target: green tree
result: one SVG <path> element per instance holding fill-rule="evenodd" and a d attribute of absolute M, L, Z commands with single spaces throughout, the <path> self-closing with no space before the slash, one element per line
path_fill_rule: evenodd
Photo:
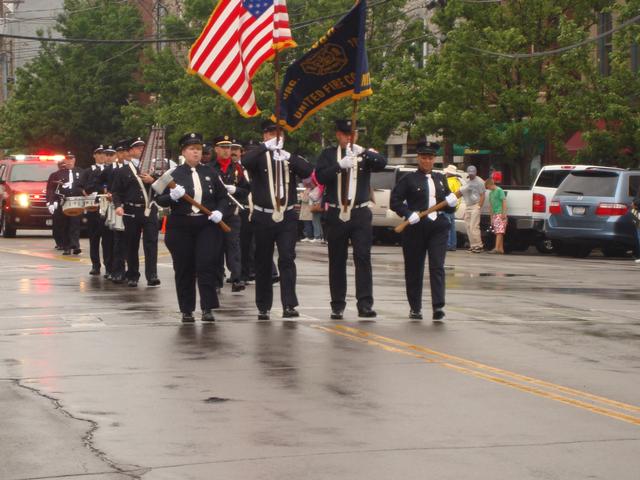
<path fill-rule="evenodd" d="M 132 93 L 139 89 L 135 76 L 139 63 L 140 46 L 135 44 L 64 44 L 45 42 L 39 55 L 22 69 L 18 70 L 15 91 L 0 112 L 0 145 L 10 148 L 40 149 L 45 148 L 72 150 L 82 159 L 88 159 L 92 144 L 117 138 L 122 132 L 120 108 L 131 100 Z M 55 29 L 68 38 L 110 39 L 141 38 L 143 33 L 142 23 L 137 9 L 127 3 L 104 0 L 65 0 L 63 13 L 58 17 Z"/>

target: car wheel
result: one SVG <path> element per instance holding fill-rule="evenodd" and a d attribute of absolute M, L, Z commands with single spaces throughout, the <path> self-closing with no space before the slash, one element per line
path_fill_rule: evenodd
<path fill-rule="evenodd" d="M 544 254 L 549 254 L 554 253 L 554 250 L 553 241 L 552 241 L 545 237 L 540 238 L 535 244 L 535 247 L 539 253 Z"/>
<path fill-rule="evenodd" d="M 16 229 L 12 228 L 7 225 L 7 220 L 6 216 L 4 212 L 0 212 L 1 217 L 0 222 L 0 229 L 4 238 L 11 238 L 16 236 Z"/>

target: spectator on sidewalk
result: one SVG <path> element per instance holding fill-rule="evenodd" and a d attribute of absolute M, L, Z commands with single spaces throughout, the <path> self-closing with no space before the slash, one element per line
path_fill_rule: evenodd
<path fill-rule="evenodd" d="M 457 173 L 456 165 L 450 164 L 444 170 L 449 188 L 452 193 L 459 191 L 462 185 L 459 177 Z M 457 240 L 455 220 L 455 211 L 451 213 L 445 212 L 444 214 L 450 222 L 449 236 L 447 246 L 447 251 L 455 251 L 457 246 Z M 457 211 L 461 200 L 459 198 L 455 210 Z"/>
<path fill-rule="evenodd" d="M 502 188 L 498 187 L 492 179 L 485 180 L 485 188 L 490 191 L 489 196 L 489 202 L 491 221 L 491 226 L 496 238 L 494 249 L 487 252 L 494 254 L 504 254 L 504 236 L 506 232 L 507 220 L 507 206 L 506 195 Z"/>
<path fill-rule="evenodd" d="M 301 242 L 319 243 L 323 242 L 323 232 L 321 222 L 321 218 L 323 209 L 321 204 L 323 191 L 323 186 L 318 183 L 315 177 L 315 171 L 314 174 L 303 182 L 305 190 L 302 194 L 302 203 L 301 207 L 300 218 L 303 222 L 303 231 L 304 237 Z"/>
<path fill-rule="evenodd" d="M 479 177 L 477 177 L 477 168 L 472 165 L 467 168 L 468 182 L 460 189 L 466 205 L 464 216 L 470 247 L 468 252 L 475 253 L 481 253 L 483 250 L 483 244 L 480 229 L 480 224 L 481 210 L 485 200 L 485 188 L 484 181 Z"/>

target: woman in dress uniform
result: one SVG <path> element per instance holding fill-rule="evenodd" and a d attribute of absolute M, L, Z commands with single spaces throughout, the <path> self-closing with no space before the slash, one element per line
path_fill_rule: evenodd
<path fill-rule="evenodd" d="M 167 190 L 155 199 L 160 206 L 172 208 L 166 227 L 165 243 L 172 256 L 178 300 L 183 322 L 190 323 L 195 321 L 193 314 L 196 300 L 196 280 L 198 285 L 203 322 L 211 322 L 215 320 L 212 310 L 220 306 L 216 292 L 215 275 L 216 260 L 220 256 L 223 240 L 223 233 L 217 225 L 222 219 L 227 207 L 226 191 L 219 180 L 210 168 L 201 164 L 203 139 L 201 134 L 189 133 L 181 138 L 180 144 L 185 163 L 175 168 L 172 174 L 176 186 Z M 186 193 L 213 212 L 207 216 L 182 198 Z"/>

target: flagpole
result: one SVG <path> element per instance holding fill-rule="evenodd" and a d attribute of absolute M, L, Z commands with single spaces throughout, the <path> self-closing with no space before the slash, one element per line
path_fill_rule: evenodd
<path fill-rule="evenodd" d="M 351 127 L 350 137 L 349 141 L 349 145 L 352 149 L 355 142 L 356 124 L 357 120 L 358 100 L 354 99 L 352 104 Z M 351 179 L 350 170 L 346 170 L 349 174 L 348 178 L 345 173 L 345 178 L 341 187 L 343 188 L 342 203 L 343 212 L 346 213 L 348 209 L 349 203 L 348 195 L 348 191 L 350 187 L 350 183 Z M 357 168 L 356 166 L 351 168 Z"/>
<path fill-rule="evenodd" d="M 274 81 L 275 103 L 276 134 L 276 141 L 279 142 L 281 133 L 280 118 L 280 111 L 279 80 L 280 67 L 279 60 L 279 49 L 275 48 L 274 65 Z M 279 162 L 276 162 L 276 187 L 278 191 L 275 197 L 276 201 L 275 209 L 279 212 L 281 209 L 279 185 L 280 185 L 282 180 L 281 177 L 283 173 L 279 165 Z"/>

